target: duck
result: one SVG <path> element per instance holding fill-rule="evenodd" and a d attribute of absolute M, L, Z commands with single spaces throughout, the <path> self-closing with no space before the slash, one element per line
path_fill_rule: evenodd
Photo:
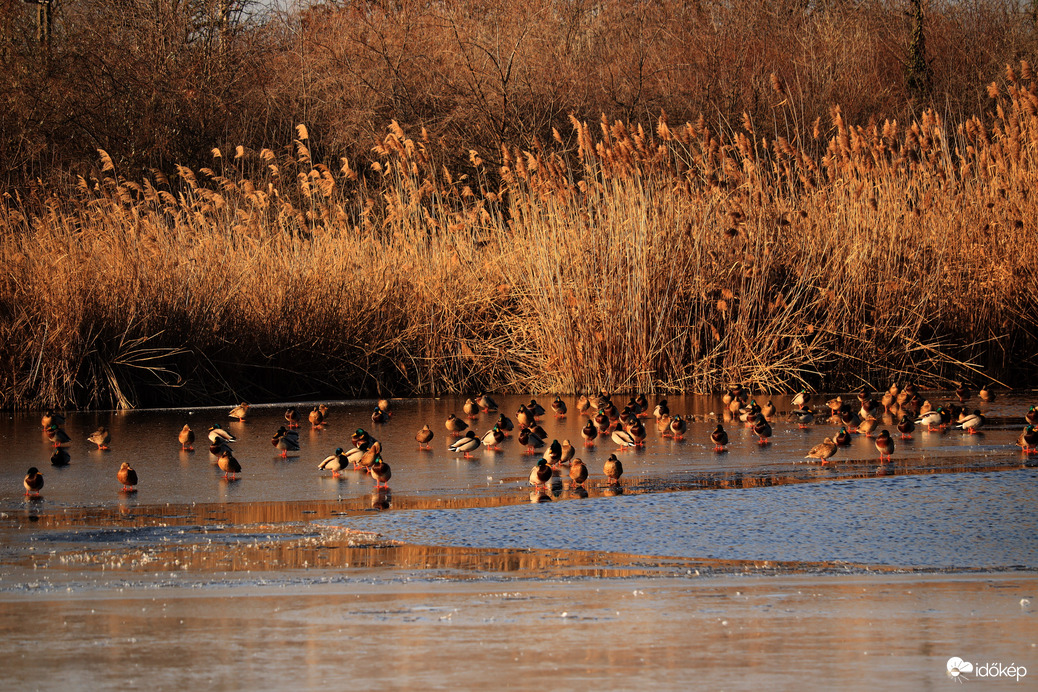
<path fill-rule="evenodd" d="M 371 415 L 371 419 L 372 423 L 377 425 L 385 423 L 387 419 L 386 413 L 380 407 L 376 406 L 373 410 Z"/>
<path fill-rule="evenodd" d="M 714 430 L 711 434 L 711 440 L 714 444 L 714 452 L 720 452 L 725 451 L 726 447 L 729 442 L 729 437 L 722 424 L 717 424 Z"/>
<path fill-rule="evenodd" d="M 687 430 L 687 424 L 684 418 L 680 415 L 675 415 L 671 420 L 669 428 L 670 428 L 670 432 L 674 439 L 680 440 L 684 440 L 684 435 Z"/>
<path fill-rule="evenodd" d="M 377 461 L 381 459 L 381 453 L 382 447 L 379 441 L 374 441 L 361 455 L 360 459 L 358 460 L 356 468 L 362 468 L 369 473 L 372 467 Z"/>
<path fill-rule="evenodd" d="M 880 454 L 880 461 L 884 461 L 884 456 L 889 461 L 891 458 L 895 448 L 894 442 L 888 430 L 883 429 L 875 440 L 875 445 Z"/>
<path fill-rule="evenodd" d="M 812 396 L 804 387 L 793 398 L 791 403 L 792 403 L 793 408 L 800 409 L 807 408 Z"/>
<path fill-rule="evenodd" d="M 897 428 L 901 435 L 901 439 L 911 439 L 915 428 L 915 424 L 911 418 L 906 415 L 902 415 L 897 425 Z"/>
<path fill-rule="evenodd" d="M 493 450 L 500 451 L 500 444 L 505 438 L 504 433 L 495 425 L 480 438 L 481 443 L 489 450 Z"/>
<path fill-rule="evenodd" d="M 531 432 L 529 428 L 522 428 L 518 435 L 517 440 L 520 444 L 527 447 L 527 453 L 531 454 L 536 452 L 536 450 L 544 446 L 543 439 Z"/>
<path fill-rule="evenodd" d="M 422 429 L 417 432 L 415 438 L 419 445 L 419 449 L 431 449 L 431 440 L 433 439 L 434 435 L 433 431 L 429 428 L 428 424 L 425 424 Z"/>
<path fill-rule="evenodd" d="M 131 491 L 135 490 L 134 486 L 138 485 L 138 476 L 135 470 L 126 462 L 123 461 L 117 473 L 117 479 L 122 485 L 122 491 Z"/>
<path fill-rule="evenodd" d="M 575 450 L 569 439 L 564 439 L 561 446 L 561 455 L 559 461 L 562 464 L 569 464 L 575 455 Z"/>
<path fill-rule="evenodd" d="M 230 449 L 226 449 L 221 455 L 218 461 L 219 468 L 225 472 L 223 478 L 227 479 L 230 475 L 230 480 L 234 480 L 237 474 L 241 473 L 241 466 L 237 459 L 232 454 Z"/>
<path fill-rule="evenodd" d="M 838 447 L 836 443 L 833 439 L 826 437 L 823 442 L 816 445 L 810 449 L 805 459 L 818 459 L 824 464 L 838 451 Z"/>
<path fill-rule="evenodd" d="M 455 414 L 450 413 L 445 423 L 445 427 L 453 436 L 457 437 L 468 428 L 468 423 L 458 418 Z"/>
<path fill-rule="evenodd" d="M 181 445 L 183 451 L 193 451 L 193 444 L 195 439 L 195 435 L 189 425 L 185 424 L 178 435 L 178 440 Z"/>
<path fill-rule="evenodd" d="M 387 419 L 392 416 L 391 405 L 389 399 L 385 398 L 380 398 L 377 403 L 377 407 L 381 410 Z"/>
<path fill-rule="evenodd" d="M 527 408 L 524 404 L 520 404 L 516 413 L 516 420 L 521 427 L 528 427 L 533 424 L 535 417 Z"/>
<path fill-rule="evenodd" d="M 367 431 L 362 428 L 357 428 L 351 435 L 351 441 L 354 446 L 363 449 L 365 449 L 373 444 L 374 440 Z"/>
<path fill-rule="evenodd" d="M 914 421 L 914 425 L 926 425 L 929 432 L 933 432 L 940 429 L 944 425 L 942 413 L 944 413 L 940 407 L 939 408 L 928 412 L 924 414 L 918 419 Z"/>
<path fill-rule="evenodd" d="M 996 399 L 996 395 L 994 391 L 990 389 L 987 385 L 983 385 L 979 391 L 978 395 L 981 400 L 985 402 L 991 402 Z"/>
<path fill-rule="evenodd" d="M 477 404 L 487 413 L 498 411 L 498 405 L 490 395 L 483 393 L 476 400 Z"/>
<path fill-rule="evenodd" d="M 210 427 L 207 435 L 209 440 L 212 444 L 236 442 L 237 440 L 233 435 L 224 429 L 219 424 L 215 424 Z"/>
<path fill-rule="evenodd" d="M 758 414 L 756 421 L 754 422 L 752 430 L 759 438 L 758 444 L 763 447 L 769 443 L 769 439 L 773 433 L 771 426 L 763 416 L 763 415 Z"/>
<path fill-rule="evenodd" d="M 852 438 L 846 427 L 841 427 L 840 431 L 837 434 L 834 439 L 837 446 L 850 446 L 852 442 Z"/>
<path fill-rule="evenodd" d="M 481 444 L 480 439 L 476 437 L 475 432 L 469 429 L 464 436 L 452 443 L 449 447 L 450 452 L 462 452 L 465 458 L 472 458 L 471 452 L 479 448 Z"/>
<path fill-rule="evenodd" d="M 562 449 L 561 445 L 557 439 L 553 439 L 551 443 L 547 447 L 543 455 L 543 456 L 551 466 L 556 467 L 559 463 L 561 459 Z"/>
<path fill-rule="evenodd" d="M 955 427 L 958 429 L 964 430 L 971 434 L 975 434 L 979 433 L 980 429 L 985 423 L 985 418 L 978 409 L 971 414 L 965 415 Z"/>
<path fill-rule="evenodd" d="M 70 461 L 70 454 L 64 447 L 57 447 L 52 455 L 50 460 L 53 466 L 62 467 L 69 465 Z"/>
<path fill-rule="evenodd" d="M 314 406 L 309 414 L 308 419 L 313 429 L 321 429 L 324 424 L 324 415 L 318 406 Z"/>
<path fill-rule="evenodd" d="M 514 430 L 514 424 L 512 420 L 504 414 L 501 413 L 496 424 L 499 429 L 507 436 L 510 431 Z"/>
<path fill-rule="evenodd" d="M 392 476 L 392 472 L 389 464 L 385 462 L 379 453 L 369 469 L 369 473 L 376 482 L 375 489 L 382 488 L 389 489 L 388 482 Z"/>
<path fill-rule="evenodd" d="M 66 420 L 64 416 L 56 412 L 52 409 L 47 409 L 41 418 L 41 424 L 43 429 L 46 430 L 53 426 L 59 427 L 65 424 Z"/>
<path fill-rule="evenodd" d="M 971 398 L 971 392 L 965 382 L 960 382 L 956 388 L 955 393 L 960 403 L 964 403 Z"/>
<path fill-rule="evenodd" d="M 581 434 L 584 440 L 584 447 L 592 447 L 598 435 L 598 430 L 591 418 L 587 418 L 586 423 L 581 430 Z"/>
<path fill-rule="evenodd" d="M 535 399 L 531 399 L 530 404 L 525 408 L 531 413 L 534 418 L 542 417 L 546 412 L 543 406 L 540 405 Z"/>
<path fill-rule="evenodd" d="M 47 437 L 52 442 L 54 447 L 56 448 L 71 442 L 71 437 L 61 428 L 52 424 L 51 426 L 47 431 Z"/>
<path fill-rule="evenodd" d="M 642 446 L 647 436 L 646 430 L 643 424 L 639 419 L 635 419 L 626 429 L 627 431 L 632 437 L 637 445 Z"/>
<path fill-rule="evenodd" d="M 551 404 L 551 407 L 556 417 L 564 417 L 567 413 L 567 405 L 557 394 Z"/>
<path fill-rule="evenodd" d="M 873 432 L 877 429 L 879 422 L 876 418 L 870 415 L 858 425 L 857 432 L 867 437 L 871 437 Z"/>
<path fill-rule="evenodd" d="M 766 403 L 761 409 L 761 413 L 770 420 L 776 413 L 777 409 L 773 401 L 769 399 Z"/>
<path fill-rule="evenodd" d="M 101 426 L 86 439 L 97 446 L 98 450 L 108 450 L 111 437 L 109 432 L 106 427 Z"/>
<path fill-rule="evenodd" d="M 622 462 L 613 454 L 611 454 L 604 464 L 603 471 L 604 475 L 608 478 L 608 485 L 618 484 L 619 480 L 623 473 L 623 469 Z"/>
<path fill-rule="evenodd" d="M 530 482 L 536 489 L 549 484 L 553 476 L 553 471 L 546 459 L 541 458 L 531 470 L 529 478 Z"/>
<path fill-rule="evenodd" d="M 657 430 L 661 436 L 667 437 L 670 433 L 670 425 L 672 421 L 671 416 L 667 415 L 656 419 L 656 424 Z"/>
<path fill-rule="evenodd" d="M 642 393 L 638 393 L 634 398 L 634 402 L 637 404 L 639 411 L 639 416 L 643 416 L 647 415 L 648 407 L 648 401 L 646 396 Z"/>
<path fill-rule="evenodd" d="M 1025 454 L 1038 453 L 1038 429 L 1033 425 L 1028 425 L 1021 434 L 1016 444 L 1021 447 Z"/>
<path fill-rule="evenodd" d="M 467 398 L 463 405 L 463 411 L 469 419 L 476 419 L 481 409 L 473 398 Z"/>
<path fill-rule="evenodd" d="M 29 467 L 23 481 L 26 496 L 33 495 L 38 496 L 44 485 L 44 480 L 43 476 L 36 467 Z"/>
<path fill-rule="evenodd" d="M 1032 405 L 1025 414 L 1024 418 L 1026 423 L 1030 425 L 1034 425 L 1038 426 L 1038 407 Z"/>
<path fill-rule="evenodd" d="M 577 409 L 580 414 L 585 414 L 590 408 L 590 402 L 587 396 L 583 394 L 580 394 L 577 400 Z"/>
<path fill-rule="evenodd" d="M 210 444 L 209 449 L 210 453 L 218 457 L 222 455 L 226 451 L 232 451 L 230 446 L 225 440 L 220 440 Z"/>
<path fill-rule="evenodd" d="M 281 452 L 280 457 L 287 458 L 289 452 L 299 451 L 300 447 L 298 437 L 294 431 L 289 431 L 282 425 L 271 439 L 271 443 Z"/>
<path fill-rule="evenodd" d="M 571 487 L 583 487 L 589 475 L 587 467 L 580 458 L 574 458 L 570 464 L 569 474 L 571 481 Z"/>
<path fill-rule="evenodd" d="M 288 407 L 284 413 L 284 417 L 288 428 L 294 429 L 299 427 L 300 419 L 297 408 L 295 407 Z"/>
<path fill-rule="evenodd" d="M 595 424 L 600 433 L 605 433 L 611 427 L 611 423 L 607 415 L 603 410 L 599 409 L 593 418 Z"/>
<path fill-rule="evenodd" d="M 244 421 L 247 415 L 250 404 L 243 402 L 232 409 L 229 413 L 229 417 L 237 419 L 240 422 Z"/>
<path fill-rule="evenodd" d="M 663 398 L 658 402 L 653 411 L 653 416 L 658 419 L 670 415 L 669 406 L 666 398 Z"/>
<path fill-rule="evenodd" d="M 635 448 L 636 444 L 632 436 L 624 430 L 614 430 L 611 435 L 613 442 L 618 445 L 617 451 L 622 451 Z"/>
<path fill-rule="evenodd" d="M 332 476 L 337 479 L 340 475 L 340 472 L 348 468 L 350 462 L 341 447 L 337 447 L 333 453 L 320 462 L 317 468 L 321 470 L 328 470 L 332 471 Z"/>
<path fill-rule="evenodd" d="M 799 430 L 800 429 L 807 429 L 814 421 L 814 413 L 809 409 L 794 409 L 791 413 L 797 420 Z"/>

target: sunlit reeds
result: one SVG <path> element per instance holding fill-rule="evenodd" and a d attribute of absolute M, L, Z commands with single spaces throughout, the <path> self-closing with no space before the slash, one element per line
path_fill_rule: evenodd
<path fill-rule="evenodd" d="M 3 271 L 0 300 L 3 405 L 107 406 L 390 392 L 401 394 L 487 389 L 553 391 L 616 389 L 706 391 L 735 380 L 763 387 L 852 386 L 908 377 L 939 385 L 950 377 L 982 380 L 1033 370 L 1038 336 L 1034 189 L 1038 167 L 1038 98 L 1026 63 L 991 88 L 992 117 L 951 124 L 931 110 L 914 123 L 849 124 L 835 107 L 828 122 L 801 123 L 790 113 L 787 135 L 771 140 L 758 136 L 749 117 L 738 128 L 718 130 L 701 121 L 679 125 L 577 122 L 552 145 L 469 153 L 465 164 L 423 132 L 410 136 L 394 123 L 367 161 L 313 162 L 305 127 L 285 150 L 215 152 L 210 168 L 180 171 L 179 180 L 129 180 L 101 153 L 101 170 L 72 189 L 38 188 L 31 197 L 8 199 L 0 207 Z"/>

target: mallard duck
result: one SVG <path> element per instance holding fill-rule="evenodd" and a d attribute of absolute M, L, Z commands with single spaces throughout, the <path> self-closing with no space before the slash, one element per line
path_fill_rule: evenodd
<path fill-rule="evenodd" d="M 916 425 L 926 425 L 929 432 L 933 432 L 939 429 L 943 426 L 942 408 L 938 408 L 921 415 L 921 417 L 913 422 Z"/>
<path fill-rule="evenodd" d="M 371 419 L 372 423 L 377 425 L 385 423 L 387 419 L 387 414 L 380 407 L 376 406 L 373 410 L 371 415 Z"/>
<path fill-rule="evenodd" d="M 577 409 L 580 414 L 585 414 L 590 408 L 590 402 L 587 396 L 581 393 L 577 400 Z"/>
<path fill-rule="evenodd" d="M 791 415 L 795 417 L 797 421 L 799 429 L 807 429 L 814 421 L 814 413 L 809 409 L 797 409 L 790 411 Z"/>
<path fill-rule="evenodd" d="M 1030 425 L 1038 425 L 1038 407 L 1031 406 L 1025 414 L 1024 418 L 1026 423 Z"/>
<path fill-rule="evenodd" d="M 379 454 L 369 468 L 369 473 L 376 482 L 375 489 L 382 488 L 389 489 L 388 482 L 392 476 L 392 472 L 389 464 L 385 462 Z"/>
<path fill-rule="evenodd" d="M 912 433 L 915 429 L 915 424 L 909 416 L 903 414 L 897 425 L 897 428 L 901 435 L 901 439 L 911 439 Z"/>
<path fill-rule="evenodd" d="M 593 418 L 595 424 L 600 433 L 605 433 L 611 427 L 611 423 L 608 417 L 603 410 L 600 409 Z"/>
<path fill-rule="evenodd" d="M 463 405 L 463 411 L 469 419 L 473 419 L 477 418 L 480 411 L 480 408 L 474 399 L 468 397 Z"/>
<path fill-rule="evenodd" d="M 482 408 L 484 412 L 493 412 L 498 410 L 498 405 L 490 395 L 483 393 L 476 400 L 477 404 Z"/>
<path fill-rule="evenodd" d="M 867 437 L 872 437 L 872 433 L 877 429 L 879 422 L 874 416 L 868 416 L 866 419 L 862 420 L 857 429 L 857 432 Z"/>
<path fill-rule="evenodd" d="M 64 448 L 60 447 L 55 449 L 54 453 L 52 455 L 50 460 L 53 466 L 61 467 L 66 466 L 70 463 L 70 453 Z"/>
<path fill-rule="evenodd" d="M 763 407 L 761 407 L 761 412 L 767 419 L 771 420 L 775 415 L 777 410 L 775 405 L 772 400 L 769 399 Z"/>
<path fill-rule="evenodd" d="M 452 436 L 458 437 L 464 431 L 468 428 L 468 423 L 458 418 L 455 414 L 450 413 L 445 423 L 446 429 L 450 432 Z"/>
<path fill-rule="evenodd" d="M 823 442 L 816 445 L 809 451 L 805 459 L 818 459 L 824 464 L 837 452 L 838 447 L 835 441 L 828 437 L 826 437 Z"/>
<path fill-rule="evenodd" d="M 313 429 L 321 429 L 324 423 L 324 415 L 318 406 L 314 406 L 309 414 L 308 419 Z"/>
<path fill-rule="evenodd" d="M 210 427 L 207 435 L 209 440 L 213 444 L 235 442 L 236 438 L 230 433 L 224 429 L 219 424 L 215 424 Z"/>
<path fill-rule="evenodd" d="M 507 436 L 509 432 L 514 429 L 514 424 L 511 419 L 502 413 L 499 416 L 498 420 L 496 424 L 499 429 Z"/>
<path fill-rule="evenodd" d="M 575 455 L 575 449 L 571 444 L 569 439 L 564 439 L 561 446 L 560 464 L 569 464 Z"/>
<path fill-rule="evenodd" d="M 658 433 L 663 436 L 669 436 L 670 432 L 670 426 L 672 419 L 670 415 L 666 415 L 655 419 Z"/>
<path fill-rule="evenodd" d="M 617 451 L 623 451 L 634 448 L 636 444 L 632 436 L 624 430 L 614 430 L 611 435 L 613 442 L 618 445 Z"/>
<path fill-rule="evenodd" d="M 108 450 L 111 437 L 109 432 L 106 427 L 101 426 L 86 439 L 97 446 L 98 450 Z"/>
<path fill-rule="evenodd" d="M 603 471 L 604 475 L 608 478 L 609 485 L 618 484 L 619 480 L 623 473 L 623 469 L 622 462 L 613 454 L 611 454 L 604 464 Z"/>
<path fill-rule="evenodd" d="M 505 438 L 504 433 L 495 425 L 480 438 L 481 443 L 489 450 L 493 450 L 500 451 L 500 444 Z"/>
<path fill-rule="evenodd" d="M 990 389 L 987 385 L 983 385 L 977 394 L 982 401 L 989 402 L 996 400 L 996 395 L 994 391 Z"/>
<path fill-rule="evenodd" d="M 362 449 L 366 449 L 372 444 L 374 440 L 368 432 L 362 428 L 358 428 L 351 435 L 351 441 L 354 446 Z"/>
<path fill-rule="evenodd" d="M 232 481 L 237 474 L 241 473 L 241 465 L 228 448 L 221 455 L 218 461 L 219 468 L 225 472 L 223 478 L 227 479 L 229 475 Z"/>
<path fill-rule="evenodd" d="M 561 445 L 557 439 L 553 439 L 551 443 L 547 447 L 543 455 L 550 465 L 554 467 L 559 463 L 561 459 L 562 449 Z"/>
<path fill-rule="evenodd" d="M 718 424 L 711 434 L 711 441 L 715 444 L 714 451 L 717 452 L 723 452 L 729 442 L 729 436 L 721 424 Z"/>
<path fill-rule="evenodd" d="M 317 469 L 324 470 L 331 470 L 333 477 L 338 478 L 340 475 L 340 471 L 347 469 L 350 463 L 342 448 L 338 447 L 333 454 L 330 455 L 320 462 Z"/>
<path fill-rule="evenodd" d="M 971 434 L 977 434 L 985 422 L 985 418 L 978 409 L 971 414 L 965 415 L 955 427 L 958 429 L 964 430 Z"/>
<path fill-rule="evenodd" d="M 627 432 L 631 435 L 637 445 L 642 446 L 647 436 L 646 429 L 640 420 L 636 419 L 626 428 Z"/>
<path fill-rule="evenodd" d="M 1021 447 L 1025 454 L 1038 453 L 1038 429 L 1033 425 L 1028 425 L 1021 434 L 1016 444 Z"/>
<path fill-rule="evenodd" d="M 71 439 L 63 429 L 52 424 L 47 431 L 47 436 L 55 448 L 62 446 L 71 442 Z"/>
<path fill-rule="evenodd" d="M 392 416 L 391 405 L 389 399 L 384 398 L 380 398 L 377 403 L 377 407 L 382 411 L 387 418 Z"/>
<path fill-rule="evenodd" d="M 881 463 L 884 459 L 891 460 L 891 458 L 895 448 L 894 442 L 888 430 L 882 430 L 875 440 L 875 445 L 880 454 Z"/>
<path fill-rule="evenodd" d="M 846 427 L 841 427 L 834 440 L 837 446 L 850 446 L 852 442 L 852 438 Z"/>
<path fill-rule="evenodd" d="M 134 469 L 126 462 L 122 462 L 121 466 L 117 473 L 117 479 L 122 485 L 122 491 L 130 491 L 136 489 L 132 486 L 138 485 L 138 476 Z"/>
<path fill-rule="evenodd" d="M 298 411 L 295 407 L 288 407 L 284 414 L 285 421 L 288 428 L 293 429 L 298 428 L 300 423 L 300 419 Z"/>
<path fill-rule="evenodd" d="M 231 448 L 229 444 L 222 440 L 217 441 L 219 442 L 211 443 L 209 449 L 210 453 L 218 457 L 222 455 L 225 451 L 230 452 Z"/>
<path fill-rule="evenodd" d="M 880 406 L 876 401 L 870 398 L 863 402 L 860 407 L 858 414 L 862 419 L 866 419 L 870 416 L 875 417 L 879 412 Z"/>
<path fill-rule="evenodd" d="M 768 444 L 769 440 L 773 433 L 771 426 L 763 416 L 758 414 L 757 418 L 753 425 L 753 433 L 759 436 L 758 444 L 764 446 Z"/>
<path fill-rule="evenodd" d="M 472 430 L 468 430 L 464 436 L 454 442 L 449 446 L 449 450 L 456 453 L 459 452 L 463 453 L 465 458 L 472 458 L 470 453 L 480 447 L 481 441 Z"/>
<path fill-rule="evenodd" d="M 841 395 L 828 400 L 825 405 L 829 408 L 831 418 L 835 417 L 839 417 L 841 411 L 843 407 L 843 401 Z"/>
<path fill-rule="evenodd" d="M 529 428 L 522 428 L 518 434 L 517 441 L 522 445 L 527 446 L 527 453 L 531 454 L 536 452 L 536 450 L 544 446 L 543 439 L 531 432 Z"/>
<path fill-rule="evenodd" d="M 243 402 L 232 409 L 229 413 L 229 418 L 234 418 L 241 422 L 245 420 L 250 404 Z"/>
<path fill-rule="evenodd" d="M 56 412 L 52 409 L 47 409 L 41 418 L 42 429 L 46 430 L 53 426 L 59 427 L 63 425 L 66 420 L 64 416 Z"/>
<path fill-rule="evenodd" d="M 358 462 L 357 468 L 361 468 L 370 473 L 370 469 L 377 459 L 381 459 L 381 452 L 382 448 L 380 442 L 374 441 L 368 448 L 364 450 Z"/>
<path fill-rule="evenodd" d="M 569 474 L 571 481 L 571 487 L 582 487 L 589 475 L 587 467 L 580 458 L 574 458 L 570 464 Z"/>
<path fill-rule="evenodd" d="M 802 409 L 807 408 L 812 396 L 804 387 L 792 398 L 792 407 L 796 409 Z"/>
<path fill-rule="evenodd" d="M 516 420 L 521 427 L 530 427 L 534 422 L 534 416 L 523 403 L 518 408 L 516 414 Z"/>
<path fill-rule="evenodd" d="M 541 458 L 533 468 L 530 473 L 529 479 L 531 484 L 536 488 L 547 485 L 551 480 L 553 476 L 553 471 L 546 459 Z"/>
<path fill-rule="evenodd" d="M 567 413 L 567 405 L 557 394 L 550 405 L 556 417 L 564 417 Z"/>
<path fill-rule="evenodd" d="M 960 382 L 956 388 L 955 393 L 960 403 L 964 403 L 971 398 L 971 392 L 965 382 Z"/>
<path fill-rule="evenodd" d="M 419 430 L 415 437 L 416 440 L 419 444 L 419 449 L 431 449 L 430 443 L 434 436 L 433 432 L 426 423 L 421 430 Z"/>
<path fill-rule="evenodd" d="M 300 447 L 296 433 L 288 431 L 284 426 L 281 426 L 271 439 L 271 443 L 281 452 L 280 457 L 287 458 L 289 452 L 299 451 Z"/>
<path fill-rule="evenodd" d="M 615 421 L 619 419 L 620 410 L 610 401 L 605 404 L 601 409 L 605 414 L 610 421 Z"/>
<path fill-rule="evenodd" d="M 680 440 L 684 439 L 684 435 L 687 430 L 687 423 L 681 415 L 675 415 L 671 420 L 669 428 L 670 428 L 670 432 L 674 439 Z"/>
<path fill-rule="evenodd" d="M 744 423 L 751 427 L 756 421 L 758 416 L 762 414 L 762 410 L 755 400 L 752 400 L 749 404 L 739 409 L 739 415 L 740 421 Z"/>
<path fill-rule="evenodd" d="M 25 495 L 29 496 L 30 494 L 39 495 L 40 491 L 44 485 L 44 480 L 42 474 L 38 471 L 36 467 L 29 467 L 23 481 L 23 485 L 25 489 Z"/>
<path fill-rule="evenodd" d="M 598 430 L 593 421 L 589 417 L 586 423 L 581 430 L 581 434 L 584 440 L 584 447 L 592 447 L 598 435 Z"/>
<path fill-rule="evenodd" d="M 195 435 L 189 425 L 185 424 L 178 435 L 178 439 L 184 451 L 193 451 L 193 444 L 195 439 Z"/>
<path fill-rule="evenodd" d="M 531 399 L 530 404 L 528 404 L 526 408 L 534 418 L 542 417 L 546 412 L 543 406 L 540 405 L 535 399 Z"/>

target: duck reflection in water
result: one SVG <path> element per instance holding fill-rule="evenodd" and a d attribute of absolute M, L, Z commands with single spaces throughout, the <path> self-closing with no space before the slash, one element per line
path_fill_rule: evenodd
<path fill-rule="evenodd" d="M 391 490 L 386 488 L 382 488 L 372 492 L 371 497 L 371 508 L 377 510 L 388 510 L 391 506 L 391 501 L 392 497 Z"/>
<path fill-rule="evenodd" d="M 548 490 L 542 487 L 540 487 L 530 492 L 530 502 L 534 503 L 551 502 L 552 500 Z"/>

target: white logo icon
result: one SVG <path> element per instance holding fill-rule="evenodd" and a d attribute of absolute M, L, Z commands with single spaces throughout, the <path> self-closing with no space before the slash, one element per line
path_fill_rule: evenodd
<path fill-rule="evenodd" d="M 960 680 L 959 676 L 964 673 L 973 673 L 974 667 L 972 663 L 965 661 L 959 657 L 953 657 L 948 659 L 947 664 L 947 672 L 950 677 Z"/>

